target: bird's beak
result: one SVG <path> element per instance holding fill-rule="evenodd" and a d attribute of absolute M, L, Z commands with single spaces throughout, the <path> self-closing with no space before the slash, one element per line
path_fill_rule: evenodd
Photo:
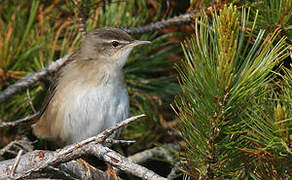
<path fill-rule="evenodd" d="M 146 41 L 138 40 L 134 40 L 131 44 L 132 46 L 136 46 L 144 44 L 149 44 L 152 42 L 150 41 Z"/>

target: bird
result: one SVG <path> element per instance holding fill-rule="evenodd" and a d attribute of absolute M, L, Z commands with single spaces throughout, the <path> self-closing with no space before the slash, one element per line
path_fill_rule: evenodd
<path fill-rule="evenodd" d="M 129 114 L 129 98 L 126 84 L 123 72 L 123 68 L 127 61 L 129 54 L 135 46 L 152 43 L 148 41 L 135 40 L 125 31 L 119 28 L 107 27 L 94 30 L 86 35 L 81 44 L 80 48 L 71 55 L 65 65 L 62 66 L 55 75 L 49 92 L 40 110 L 39 117 L 33 127 L 34 134 L 38 137 L 46 139 L 54 139 L 67 144 L 76 143 L 95 135 L 127 118 Z"/>

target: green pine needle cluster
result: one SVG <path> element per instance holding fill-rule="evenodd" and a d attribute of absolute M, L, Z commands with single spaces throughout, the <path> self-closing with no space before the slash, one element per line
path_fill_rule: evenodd
<path fill-rule="evenodd" d="M 290 55 L 288 49 L 292 47 L 287 44 L 284 37 L 278 40 L 279 30 L 264 36 L 264 30 L 259 31 L 257 35 L 251 36 L 255 29 L 255 22 L 249 21 L 250 9 L 238 10 L 236 6 L 228 5 L 217 13 L 196 19 L 195 24 L 195 33 L 181 45 L 185 54 L 185 60 L 177 66 L 182 93 L 176 99 L 177 114 L 183 139 L 186 141 L 186 149 L 182 156 L 183 162 L 187 163 L 190 169 L 186 169 L 187 174 L 197 179 L 230 178 L 244 179 L 251 177 L 255 178 L 272 179 L 276 177 L 286 177 L 292 173 L 288 166 L 291 162 L 291 130 L 292 120 L 291 107 L 292 103 L 291 94 L 291 72 L 287 69 L 280 74 L 282 60 Z M 281 81 L 277 76 L 281 76 Z"/>

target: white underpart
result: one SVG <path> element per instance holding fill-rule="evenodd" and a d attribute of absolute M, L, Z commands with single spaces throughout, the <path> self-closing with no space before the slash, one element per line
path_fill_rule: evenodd
<path fill-rule="evenodd" d="M 77 90 L 71 91 L 75 93 L 66 94 L 70 99 L 66 102 L 65 114 L 64 112 L 65 123 L 64 127 L 66 127 L 70 130 L 63 131 L 63 137 L 66 142 L 75 143 L 87 138 L 98 134 L 104 130 L 113 126 L 119 122 L 126 119 L 129 113 L 129 101 L 127 89 L 125 86 L 121 85 L 121 78 L 123 82 L 124 81 L 121 67 L 123 67 L 127 60 L 129 54 L 132 48 L 127 51 L 125 51 L 121 54 L 116 54 L 121 58 L 116 62 L 118 62 L 116 67 L 110 67 L 104 72 L 111 72 L 109 73 L 105 73 L 104 83 L 97 83 L 96 87 L 86 88 L 78 87 Z M 109 69 L 114 68 L 115 70 Z"/>
<path fill-rule="evenodd" d="M 81 90 L 75 93 L 70 101 L 71 104 L 67 104 L 65 112 L 65 126 L 70 130 L 65 132 L 64 137 L 67 140 L 65 141 L 74 143 L 92 136 L 96 135 L 106 129 L 127 118 L 129 109 L 129 101 L 128 96 L 127 89 L 119 87 L 116 87 L 114 83 L 107 83 L 109 84 L 96 86 L 95 88 Z"/>

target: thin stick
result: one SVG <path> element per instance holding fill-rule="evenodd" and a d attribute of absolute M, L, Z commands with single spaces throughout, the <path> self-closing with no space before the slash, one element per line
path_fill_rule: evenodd
<path fill-rule="evenodd" d="M 0 156 L 1 156 L 5 153 L 10 151 L 10 148 L 14 146 L 17 141 L 15 140 L 11 142 L 3 148 L 1 149 L 0 150 Z"/>
<path fill-rule="evenodd" d="M 134 116 L 122 121 L 118 124 L 111 128 L 105 130 L 101 133 L 97 135 L 87 139 L 75 144 L 74 146 L 68 146 L 70 147 L 64 150 L 64 154 L 67 154 L 73 151 L 77 148 L 81 147 L 94 141 L 94 142 L 99 143 L 103 142 L 106 138 L 107 138 L 115 131 L 128 124 L 137 120 L 138 119 L 146 116 L 145 114 L 141 114 L 141 115 Z"/>
<path fill-rule="evenodd" d="M 39 81 L 50 74 L 51 74 L 57 71 L 69 58 L 71 54 L 69 54 L 59 59 L 54 62 L 40 71 L 38 72 L 32 73 L 27 75 L 1 92 L 0 93 L 0 104 L 4 102 L 11 96 L 15 94 L 23 91 L 27 88 Z"/>
<path fill-rule="evenodd" d="M 21 155 L 22 155 L 23 151 L 24 150 L 20 149 L 15 160 L 15 162 L 12 168 L 11 173 L 11 177 L 13 177 L 16 169 L 19 163 Z"/>
<path fill-rule="evenodd" d="M 125 144 L 129 145 L 134 143 L 137 141 L 133 140 L 118 140 L 110 138 L 107 138 L 105 141 L 105 146 L 108 146 L 106 147 L 111 146 L 114 144 Z"/>
<path fill-rule="evenodd" d="M 12 126 L 15 126 L 21 123 L 26 122 L 33 121 L 35 117 L 36 117 L 40 114 L 38 112 L 32 115 L 30 115 L 24 118 L 14 121 L 8 122 L 4 122 L 0 123 L 0 128 Z"/>
<path fill-rule="evenodd" d="M 128 27 L 122 28 L 122 29 L 131 34 L 140 34 L 148 32 L 152 32 L 154 31 L 163 29 L 171 26 L 175 26 L 189 23 L 197 16 L 198 16 L 203 12 L 199 11 L 194 11 L 170 18 L 166 20 L 159 21 L 155 23 L 139 27 L 134 27 L 126 28 Z"/>
<path fill-rule="evenodd" d="M 27 92 L 27 97 L 30 105 L 33 112 L 34 113 L 36 113 L 37 112 L 32 102 L 32 101 L 29 90 L 28 88 L 26 92 Z"/>

